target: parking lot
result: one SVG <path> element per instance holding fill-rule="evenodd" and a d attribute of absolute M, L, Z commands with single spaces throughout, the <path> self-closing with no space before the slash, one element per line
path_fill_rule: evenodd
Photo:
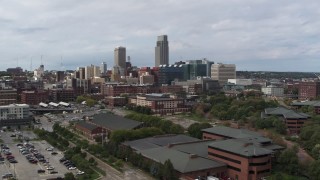
<path fill-rule="evenodd" d="M 17 142 L 16 137 L 10 137 L 13 132 L 1 132 L 1 136 L 5 144 L 9 149 L 12 154 L 17 161 L 15 164 L 7 162 L 9 161 L 5 158 L 4 164 L 0 164 L 0 174 L 1 176 L 5 174 L 10 173 L 17 177 L 17 179 L 31 179 L 29 180 L 38 179 L 46 179 L 59 177 L 63 177 L 65 173 L 70 172 L 76 173 L 77 170 L 69 170 L 62 164 L 58 161 L 64 156 L 61 152 L 55 149 L 52 150 L 58 154 L 56 155 L 51 155 L 52 151 L 47 151 L 46 148 L 51 147 L 47 142 L 43 141 L 30 141 L 29 144 L 34 146 L 32 151 L 36 151 L 40 154 L 44 156 L 44 158 L 48 163 L 38 162 L 34 164 L 29 162 L 24 155 L 21 154 L 17 145 L 20 142 Z M 27 135 L 31 137 L 36 136 L 31 132 L 24 132 L 23 134 Z M 52 170 L 46 170 L 50 166 L 55 168 Z M 44 170 L 44 173 L 38 173 L 38 170 Z M 2 158 L 7 156 L 2 153 Z M 34 156 L 31 152 L 29 156 Z M 54 170 L 55 174 L 51 174 Z"/>

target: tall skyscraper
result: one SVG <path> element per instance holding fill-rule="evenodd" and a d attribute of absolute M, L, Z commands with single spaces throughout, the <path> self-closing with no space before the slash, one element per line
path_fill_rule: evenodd
<path fill-rule="evenodd" d="M 120 47 L 115 48 L 114 51 L 114 66 L 119 66 L 121 68 L 126 69 L 126 48 L 124 47 L 118 46 Z"/>
<path fill-rule="evenodd" d="M 101 75 L 104 75 L 102 76 L 106 75 L 107 71 L 107 66 L 106 62 L 102 62 L 100 67 Z"/>
<path fill-rule="evenodd" d="M 155 66 L 157 67 L 161 65 L 168 65 L 169 63 L 169 48 L 168 44 L 169 44 L 167 39 L 167 35 L 157 36 L 157 44 L 155 48 Z"/>

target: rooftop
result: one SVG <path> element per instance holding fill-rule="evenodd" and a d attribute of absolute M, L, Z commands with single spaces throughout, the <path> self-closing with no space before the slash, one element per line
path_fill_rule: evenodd
<path fill-rule="evenodd" d="M 119 116 L 109 113 L 101 113 L 93 116 L 93 120 L 92 121 L 93 123 L 103 127 L 111 130 L 130 129 L 134 129 L 138 127 L 143 123 L 141 122 L 129 119 Z"/>
<path fill-rule="evenodd" d="M 295 106 L 309 106 L 320 107 L 320 101 L 305 101 L 301 102 L 295 101 L 297 102 L 294 102 L 290 105 Z"/>
<path fill-rule="evenodd" d="M 97 128 L 98 126 L 95 125 L 91 123 L 87 123 L 86 121 L 81 121 L 79 122 L 75 125 L 82 127 L 91 131 Z"/>
<path fill-rule="evenodd" d="M 134 149 L 139 151 L 142 150 L 158 147 L 165 146 L 172 144 L 180 143 L 193 142 L 199 141 L 201 140 L 188 136 L 184 135 L 180 135 L 171 134 L 167 135 L 163 135 L 146 138 L 137 140 L 124 142 L 123 144 L 129 146 Z"/>
<path fill-rule="evenodd" d="M 259 145 L 258 146 L 254 140 L 244 139 L 227 139 L 229 140 L 224 140 L 212 142 L 209 146 L 215 149 L 226 151 L 231 153 L 247 157 L 259 156 L 271 154 L 273 153 L 273 151 L 266 148 L 264 148 Z"/>
<path fill-rule="evenodd" d="M 278 107 L 276 108 L 266 108 L 264 113 L 267 115 L 282 115 L 284 118 L 289 119 L 306 119 L 310 117 L 308 114 L 297 112 L 294 111 L 283 107 Z"/>
<path fill-rule="evenodd" d="M 204 132 L 213 133 L 211 134 L 216 134 L 227 137 L 232 138 L 242 138 L 251 137 L 262 136 L 259 133 L 247 130 L 248 129 L 238 129 L 222 126 L 217 126 L 213 127 L 201 130 Z"/>
<path fill-rule="evenodd" d="M 217 168 L 226 166 L 226 164 L 218 162 L 214 160 L 207 159 L 196 155 L 192 155 L 173 149 L 171 149 L 167 147 L 157 147 L 159 148 L 154 148 L 141 151 L 140 151 L 142 155 L 146 157 L 162 164 L 164 164 L 165 161 L 169 159 L 173 165 L 174 169 L 182 173 L 192 172 L 202 170 Z"/>

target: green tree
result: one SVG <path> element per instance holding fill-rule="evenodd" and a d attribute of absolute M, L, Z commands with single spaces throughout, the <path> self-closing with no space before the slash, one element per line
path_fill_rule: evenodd
<path fill-rule="evenodd" d="M 299 163 L 297 154 L 296 149 L 292 148 L 293 149 L 287 149 L 283 151 L 280 155 L 278 159 L 278 162 L 282 170 L 288 173 L 293 175 L 297 175 L 299 172 Z"/>
<path fill-rule="evenodd" d="M 73 174 L 74 173 L 69 172 L 64 175 L 65 176 L 64 179 L 67 180 L 76 180 L 76 179 Z"/>
<path fill-rule="evenodd" d="M 86 101 L 86 98 L 84 96 L 78 96 L 76 99 L 77 104 L 78 103 L 83 103 L 81 102 Z"/>
<path fill-rule="evenodd" d="M 173 166 L 170 160 L 168 160 L 170 159 L 166 160 L 163 166 L 162 171 L 162 176 L 164 180 L 177 180 L 178 178 L 175 171 Z"/>
<path fill-rule="evenodd" d="M 190 136 L 200 139 L 202 139 L 202 132 L 201 130 L 203 129 L 213 127 L 208 123 L 195 123 L 191 125 L 188 128 L 188 132 Z"/>
<path fill-rule="evenodd" d="M 311 179 L 320 179 L 320 160 L 318 160 L 311 162 L 311 163 L 308 168 L 309 176 L 310 174 Z"/>
<path fill-rule="evenodd" d="M 87 98 L 86 101 L 87 106 L 92 107 L 96 104 L 97 104 L 97 101 L 93 100 L 95 99 Z"/>

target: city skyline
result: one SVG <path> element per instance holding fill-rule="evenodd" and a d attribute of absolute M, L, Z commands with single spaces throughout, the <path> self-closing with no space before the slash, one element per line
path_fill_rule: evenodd
<path fill-rule="evenodd" d="M 105 61 L 109 67 L 113 67 L 113 51 L 116 46 L 125 46 L 134 66 L 154 66 L 154 43 L 158 35 L 167 34 L 170 38 L 170 64 L 182 60 L 206 58 L 211 61 L 237 65 L 237 70 L 260 71 L 294 71 L 317 72 L 319 68 L 318 58 L 320 50 L 319 39 L 318 21 L 320 3 L 314 0 L 306 2 L 294 1 L 254 1 L 250 0 L 240 1 L 211 1 L 207 0 L 199 2 L 194 0 L 159 1 L 129 1 L 123 2 L 109 1 L 105 2 L 97 1 L 49 1 L 31 0 L 27 3 L 19 1 L 0 1 L 0 21 L 1 27 L 0 46 L 2 70 L 11 67 L 19 66 L 27 70 L 33 70 L 41 65 L 41 59 L 46 69 L 54 70 L 73 69 L 90 64 L 99 64 Z M 156 9 L 153 4 L 157 4 Z"/>

